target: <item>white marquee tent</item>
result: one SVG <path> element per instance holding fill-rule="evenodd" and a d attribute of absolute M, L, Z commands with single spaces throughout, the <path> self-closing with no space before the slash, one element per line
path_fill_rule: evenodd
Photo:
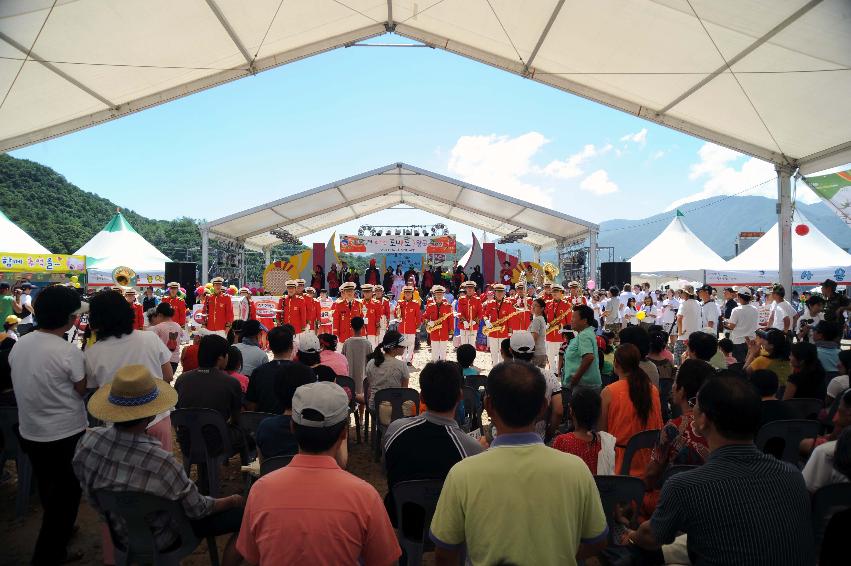
<path fill-rule="evenodd" d="M 81 247 L 75 254 L 85 255 L 89 286 L 105 286 L 113 284 L 112 274 L 114 269 L 121 266 L 129 267 L 136 273 L 138 285 L 160 286 L 164 284 L 165 263 L 172 261 L 141 236 L 127 221 L 121 213 L 117 212 L 102 230 Z"/>
<path fill-rule="evenodd" d="M 0 251 L 8 253 L 41 254 L 50 254 L 51 252 L 39 243 L 22 229 L 13 222 L 0 210 L 0 234 L 2 234 L 2 240 L 0 240 Z"/>
<path fill-rule="evenodd" d="M 487 64 L 774 163 L 778 169 L 779 245 L 785 279 L 791 273 L 791 176 L 797 168 L 804 175 L 851 162 L 851 107 L 846 100 L 851 88 L 851 2 L 842 0 L 599 0 L 592 2 L 488 0 L 252 0 L 143 0 L 104 3 L 97 0 L 5 0 L 0 11 L 0 152 L 68 133 L 335 48 L 351 46 L 388 32 Z"/>
<path fill-rule="evenodd" d="M 630 259 L 633 278 L 647 279 L 649 275 L 670 279 L 672 277 L 681 277 L 692 280 L 703 280 L 703 269 L 720 269 L 726 264 L 724 260 L 693 233 L 684 223 L 679 213 L 660 234 L 639 252 Z"/>

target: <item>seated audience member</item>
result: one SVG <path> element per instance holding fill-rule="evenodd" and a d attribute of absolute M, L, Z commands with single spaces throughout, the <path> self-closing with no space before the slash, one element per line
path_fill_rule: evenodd
<path fill-rule="evenodd" d="M 250 490 L 236 547 L 244 560 L 250 564 L 394 564 L 402 553 L 379 494 L 371 485 L 345 471 L 347 457 L 346 448 L 349 417 L 349 398 L 336 383 L 319 382 L 299 386 L 292 400 L 292 430 L 298 444 L 299 452 L 289 465 L 260 478 Z"/>
<path fill-rule="evenodd" d="M 383 389 L 404 387 L 408 387 L 409 379 L 408 367 L 405 362 L 400 359 L 405 349 L 405 337 L 397 331 L 389 330 L 385 334 L 381 342 L 369 356 L 365 371 L 367 380 L 369 384 L 369 396 L 367 400 L 367 404 L 370 410 L 375 410 L 374 401 L 375 393 Z"/>
<path fill-rule="evenodd" d="M 672 401 L 671 397 L 674 380 L 677 371 L 673 363 L 673 355 L 667 347 L 669 340 L 668 334 L 661 330 L 654 329 L 649 330 L 650 344 L 650 352 L 647 356 L 647 360 L 651 361 L 656 367 L 659 377 L 659 390 L 663 421 L 670 419 Z"/>
<path fill-rule="evenodd" d="M 752 385 L 760 396 L 762 401 L 762 408 L 760 426 L 763 426 L 768 423 L 779 420 L 787 420 L 797 418 L 796 414 L 792 408 L 777 399 L 777 395 L 779 387 L 779 381 L 777 376 L 772 370 L 755 370 L 749 375 L 749 380 Z"/>
<path fill-rule="evenodd" d="M 13 346 L 15 345 L 16 341 L 10 338 L 4 338 L 0 343 L 0 406 L 11 407 L 17 406 L 11 378 L 11 367 L 8 361 L 9 355 Z"/>
<path fill-rule="evenodd" d="M 180 364 L 183 372 L 191 371 L 198 368 L 198 350 L 200 342 L 204 335 L 199 331 L 192 335 L 192 343 L 185 347 L 181 353 L 180 358 Z"/>
<path fill-rule="evenodd" d="M 637 531 L 627 531 L 624 539 L 646 550 L 666 550 L 662 545 L 670 545 L 681 532 L 685 534 L 688 554 L 692 564 L 727 564 L 809 566 L 815 563 L 809 495 L 800 472 L 784 462 L 762 452 L 752 443 L 760 422 L 761 401 L 752 387 L 739 377 L 712 377 L 699 390 L 694 410 L 694 431 L 706 439 L 710 454 L 705 464 L 696 469 L 671 476 L 663 486 L 658 504 L 651 518 L 640 525 Z"/>
<path fill-rule="evenodd" d="M 689 335 L 687 352 L 689 359 L 695 359 L 703 361 L 709 364 L 714 368 L 718 370 L 722 370 L 727 368 L 727 364 L 724 358 L 723 354 L 719 353 L 717 337 L 702 331 L 697 331 Z"/>
<path fill-rule="evenodd" d="M 314 333 L 306 332 L 298 337 L 298 360 L 312 370 L 315 376 L 317 381 L 324 381 L 333 382 L 337 375 L 345 375 L 339 374 L 329 366 L 324 364 L 321 357 L 321 341 Z M 335 352 L 332 352 L 337 355 L 342 355 Z"/>
<path fill-rule="evenodd" d="M 810 455 L 815 448 L 827 442 L 838 439 L 839 436 L 846 428 L 851 427 L 851 390 L 847 390 L 840 395 L 836 410 L 832 418 L 833 429 L 827 434 L 818 437 L 814 439 L 808 439 L 802 440 L 800 446 L 802 456 Z"/>
<path fill-rule="evenodd" d="M 727 368 L 737 363 L 736 359 L 733 355 L 733 342 L 728 338 L 723 338 L 718 341 L 718 348 L 724 356 L 725 361 L 727 364 Z"/>
<path fill-rule="evenodd" d="M 337 335 L 326 333 L 318 335 L 319 342 L 321 347 L 319 363 L 332 369 L 336 375 L 346 376 L 350 377 L 348 363 L 346 356 L 341 353 L 336 351 L 338 343 Z"/>
<path fill-rule="evenodd" d="M 367 358 L 373 349 L 369 339 L 363 336 L 364 320 L 362 317 L 353 317 L 351 321 L 352 332 L 352 336 L 345 341 L 342 347 L 341 353 L 346 357 L 350 375 L 355 385 L 355 396 L 362 405 L 364 403 L 363 388 Z"/>
<path fill-rule="evenodd" d="M 603 389 L 601 396 L 602 402 L 599 430 L 607 431 L 617 438 L 615 470 L 620 471 L 629 439 L 640 431 L 662 428 L 661 409 L 658 391 L 644 371 L 639 367 L 640 355 L 637 347 L 632 344 L 622 344 L 615 350 L 615 373 L 619 376 L 619 380 Z M 649 450 L 643 450 L 636 453 L 631 461 L 630 474 L 635 477 L 642 477 L 650 456 Z"/>
<path fill-rule="evenodd" d="M 176 381 L 174 387 L 178 394 L 177 408 L 210 408 L 221 414 L 230 429 L 231 436 L 230 441 L 234 450 L 244 451 L 245 447 L 244 436 L 239 424 L 242 401 L 242 391 L 238 380 L 224 372 L 227 363 L 229 346 L 226 339 L 218 335 L 213 334 L 203 337 L 199 346 L 199 369 L 182 373 Z M 182 446 L 186 446 L 189 439 L 188 432 L 179 427 L 177 437 Z M 221 441 L 216 434 L 215 441 L 211 435 L 210 443 L 214 446 Z M 246 454 L 242 453 L 245 461 Z"/>
<path fill-rule="evenodd" d="M 827 391 L 825 401 L 826 406 L 830 406 L 840 394 L 849 388 L 849 371 L 851 371 L 851 350 L 841 350 L 838 355 L 837 368 L 838 375 L 831 379 L 827 387 Z"/>
<path fill-rule="evenodd" d="M 244 394 L 247 390 L 249 378 L 242 373 L 243 363 L 242 353 L 235 345 L 231 345 L 228 350 L 228 359 L 224 371 L 239 382 L 241 390 Z"/>
<path fill-rule="evenodd" d="M 844 431 L 837 440 L 826 443 L 815 449 L 803 471 L 803 476 L 809 490 L 812 494 L 822 487 L 838 483 L 847 483 L 851 477 L 851 429 Z M 851 509 L 846 508 L 835 512 L 828 523 L 823 536 L 818 564 L 822 566 L 844 566 L 847 561 L 847 538 L 851 523 Z"/>
<path fill-rule="evenodd" d="M 619 332 L 619 340 L 621 344 L 632 344 L 638 348 L 640 356 L 639 366 L 647 375 L 654 386 L 659 387 L 659 373 L 656 365 L 653 361 L 646 359 L 650 351 L 650 337 L 647 330 L 639 326 L 628 326 Z"/>
<path fill-rule="evenodd" d="M 536 423 L 536 431 L 545 439 L 552 437 L 563 418 L 562 384 L 552 372 L 542 371 L 547 384 L 546 396 L 548 400 L 548 408 Z M 514 331 L 508 340 L 510 360 L 532 363 L 535 355 L 535 348 L 534 339 L 529 331 Z M 581 385 L 577 387 L 585 387 Z"/>
<path fill-rule="evenodd" d="M 456 359 L 461 368 L 465 386 L 474 387 L 478 381 L 474 379 L 467 379 L 471 376 L 477 376 L 481 374 L 480 369 L 474 366 L 477 352 L 474 346 L 470 344 L 463 344 L 456 349 Z"/>
<path fill-rule="evenodd" d="M 262 328 L 259 322 L 255 318 L 245 322 L 240 333 L 240 342 L 234 345 L 242 354 L 242 373 L 247 376 L 250 376 L 253 370 L 269 361 L 266 352 L 259 345 L 258 338 L 261 332 Z"/>
<path fill-rule="evenodd" d="M 298 447 L 294 436 L 291 430 L 292 400 L 297 388 L 316 381 L 315 376 L 309 371 L 283 371 L 274 381 L 274 393 L 280 406 L 283 407 L 282 414 L 266 418 L 259 424 L 255 435 L 258 451 L 258 456 L 262 459 L 285 455 L 290 455 L 298 453 Z"/>
<path fill-rule="evenodd" d="M 840 323 L 829 321 L 821 321 L 812 329 L 814 342 L 817 347 L 818 358 L 825 371 L 829 377 L 836 376 L 838 371 L 837 365 L 840 348 L 839 341 L 841 337 L 842 327 Z"/>
<path fill-rule="evenodd" d="M 84 399 L 86 391 L 86 380 L 83 354 L 77 346 L 68 342 L 64 335 L 76 324 L 78 315 L 86 310 L 87 304 L 82 303 L 77 292 L 69 287 L 54 285 L 43 289 L 32 302 L 38 322 L 38 329 L 19 338 L 8 354 L 12 384 L 18 407 L 20 446 L 29 457 L 43 512 L 31 564 L 51 565 L 82 558 L 82 551 L 68 552 L 68 546 L 72 536 L 81 498 L 80 485 L 74 474 L 72 463 L 75 447 L 87 427 Z"/>
<path fill-rule="evenodd" d="M 392 521 L 396 525 L 396 512 L 391 489 L 399 482 L 420 479 L 444 479 L 450 468 L 461 459 L 483 452 L 483 447 L 479 443 L 460 429 L 455 419 L 455 411 L 462 397 L 462 376 L 458 363 L 447 361 L 429 362 L 420 372 L 421 400 L 425 402 L 427 410 L 417 416 L 399 419 L 392 422 L 383 437 L 384 461 L 387 474 L 388 489 L 385 504 Z M 421 533 L 422 521 L 420 517 L 419 524 Z"/>
<path fill-rule="evenodd" d="M 826 374 L 818 356 L 817 347 L 813 344 L 805 342 L 798 342 L 791 347 L 790 361 L 793 371 L 789 378 L 786 388 L 783 395 L 783 399 L 804 398 L 824 399 L 826 395 Z"/>
<path fill-rule="evenodd" d="M 503 362 L 507 361 L 511 361 L 513 358 L 511 354 L 510 345 L 510 338 L 506 338 L 500 341 L 500 356 Z"/>
<path fill-rule="evenodd" d="M 553 442 L 552 447 L 558 450 L 578 456 L 585 462 L 592 474 L 597 475 L 610 475 L 615 474 L 615 437 L 604 431 L 596 432 L 601 408 L 600 394 L 595 390 L 588 388 L 578 388 L 571 396 L 569 403 L 569 417 L 574 426 L 574 430 L 556 437 Z"/>
<path fill-rule="evenodd" d="M 489 450 L 481 454 L 462 460 L 452 467 L 445 481 L 430 528 L 430 537 L 436 545 L 436 564 L 458 564 L 462 548 L 466 548 L 467 559 L 474 564 L 574 564 L 604 548 L 608 530 L 598 491 L 587 465 L 578 457 L 546 447 L 535 430 L 535 422 L 547 405 L 545 380 L 540 369 L 528 363 L 506 361 L 493 368 L 488 377 L 485 407 L 498 432 Z"/>
<path fill-rule="evenodd" d="M 273 328 L 267 335 L 268 343 L 273 355 L 273 359 L 255 369 L 250 377 L 245 397 L 248 410 L 277 414 L 283 414 L 284 408 L 280 405 L 276 392 L 276 382 L 285 375 L 294 374 L 297 380 L 304 382 L 316 379 L 310 368 L 299 362 L 292 360 L 294 334 L 282 326 Z"/>
<path fill-rule="evenodd" d="M 121 543 L 126 545 L 127 528 L 122 518 L 105 512 L 98 506 L 97 493 L 102 490 L 140 492 L 181 503 L 196 536 L 200 538 L 238 532 L 242 519 L 243 498 L 238 494 L 216 499 L 201 494 L 172 453 L 163 449 L 158 440 L 146 433 L 146 428 L 156 415 L 174 408 L 178 395 L 176 391 L 141 365 L 131 365 L 119 369 L 111 382 L 94 393 L 88 404 L 89 412 L 97 419 L 114 423 L 112 427 L 100 427 L 89 430 L 80 441 L 73 459 L 73 467 L 88 502 L 109 524 Z M 148 518 L 158 550 L 168 550 L 180 541 L 174 522 L 166 512 Z M 233 564 L 237 559 L 232 536 L 224 549 L 223 564 Z M 125 399 L 118 405 L 116 399 Z M 214 336 L 224 342 L 224 338 Z"/>
<path fill-rule="evenodd" d="M 786 336 L 781 330 L 771 329 L 756 331 L 756 339 L 748 342 L 748 353 L 743 367 L 747 374 L 759 370 L 770 370 L 777 375 L 780 387 L 785 387 L 792 372 L 792 366 L 789 360 L 790 349 L 791 345 Z"/>

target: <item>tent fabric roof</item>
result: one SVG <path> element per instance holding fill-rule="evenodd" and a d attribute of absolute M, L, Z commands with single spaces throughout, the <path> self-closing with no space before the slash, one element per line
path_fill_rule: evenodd
<path fill-rule="evenodd" d="M 725 265 L 724 260 L 701 240 L 686 226 L 681 217 L 677 215 L 661 233 L 638 253 L 630 259 L 632 273 L 662 274 L 709 269 L 719 269 Z M 774 255 L 776 256 L 776 238 Z"/>
<path fill-rule="evenodd" d="M 127 266 L 140 273 L 149 272 L 162 272 L 164 268 L 164 263 L 172 261 L 136 232 L 119 211 L 112 218 L 105 227 L 78 250 L 74 254 L 85 255 L 87 268 L 105 271 L 109 271 L 121 266 Z"/>
<path fill-rule="evenodd" d="M 528 233 L 523 242 L 544 248 L 555 247 L 560 240 L 584 239 L 590 231 L 598 231 L 599 227 L 595 224 L 435 173 L 402 163 L 396 163 L 277 200 L 207 223 L 203 228 L 208 229 L 212 237 L 242 241 L 250 249 L 260 249 L 277 244 L 280 240 L 269 231 L 281 226 L 298 238 L 401 204 L 406 205 L 502 236 L 517 230 Z"/>
<path fill-rule="evenodd" d="M 52 253 L 39 243 L 22 229 L 13 222 L 0 210 L 0 234 L 4 234 L 0 243 L 0 251 L 7 253 L 46 254 Z"/>
<path fill-rule="evenodd" d="M 794 271 L 808 270 L 851 265 L 851 255 L 838 246 L 796 210 L 793 217 L 792 244 L 792 267 Z M 778 223 L 773 227 L 743 252 L 726 263 L 724 269 L 732 271 L 753 271 L 760 270 L 777 272 L 779 261 L 777 252 L 778 232 Z M 794 230 L 802 223 L 809 228 L 808 234 L 799 237 Z"/>
<path fill-rule="evenodd" d="M 106 10 L 98 0 L 6 0 L 0 8 L 0 152 L 84 128 L 287 63 L 390 32 L 461 55 L 775 163 L 801 164 L 804 174 L 851 162 L 851 106 L 845 102 L 851 89 L 851 4 L 846 0 L 600 0 L 593 2 L 486 0 L 286 0 L 237 0 L 114 2 Z"/>

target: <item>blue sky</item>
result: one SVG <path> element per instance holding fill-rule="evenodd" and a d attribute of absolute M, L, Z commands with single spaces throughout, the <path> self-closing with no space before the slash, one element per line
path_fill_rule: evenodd
<path fill-rule="evenodd" d="M 150 217 L 167 219 L 179 216 L 213 219 L 400 160 L 596 222 L 616 218 L 642 218 L 701 197 L 736 193 L 764 181 L 769 181 L 744 194 L 774 195 L 773 170 L 770 165 L 563 92 L 445 52 L 424 48 L 356 47 L 336 50 L 82 131 L 13 152 L 14 157 L 26 158 L 52 167 L 76 185 Z M 371 216 L 368 222 L 389 224 L 437 221 L 418 212 L 398 211 Z M 460 241 L 470 242 L 470 230 L 455 225 Z M 808 190 L 799 186 L 799 198 L 812 199 Z M 319 241 L 328 236 L 326 231 L 306 239 Z M 367 219 L 341 227 L 350 231 Z"/>

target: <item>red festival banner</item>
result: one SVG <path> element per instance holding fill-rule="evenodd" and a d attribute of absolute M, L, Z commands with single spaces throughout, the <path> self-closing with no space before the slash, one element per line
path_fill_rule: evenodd
<path fill-rule="evenodd" d="M 456 240 L 454 235 L 438 236 L 368 236 L 340 235 L 340 253 L 411 253 L 434 254 L 456 254 Z"/>

